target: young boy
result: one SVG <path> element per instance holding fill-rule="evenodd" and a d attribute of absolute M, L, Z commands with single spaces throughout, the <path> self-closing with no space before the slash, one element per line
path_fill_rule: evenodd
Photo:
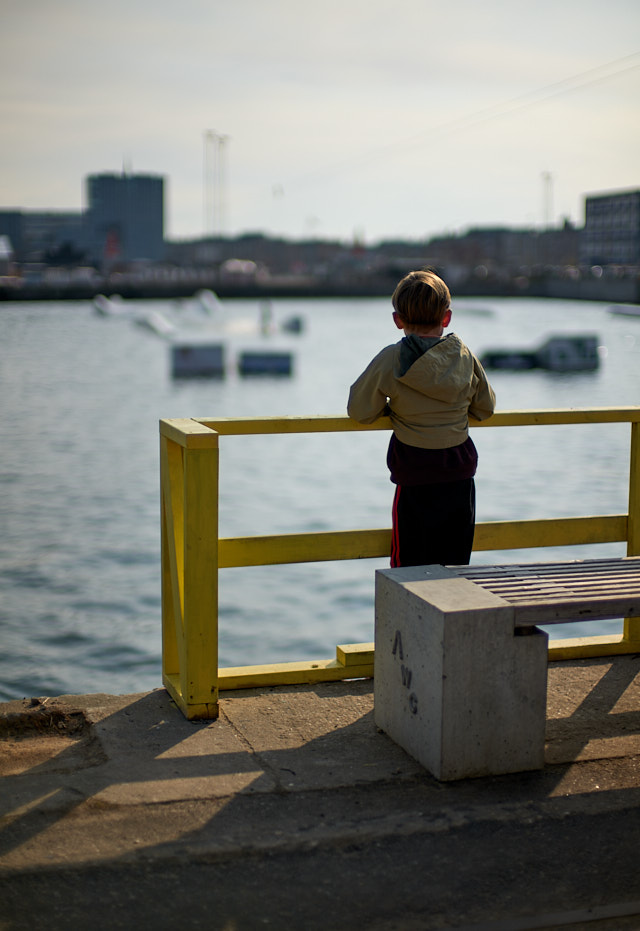
<path fill-rule="evenodd" d="M 480 421 L 492 416 L 496 398 L 479 361 L 454 332 L 442 336 L 451 321 L 450 293 L 446 284 L 432 271 L 413 271 L 400 281 L 392 297 L 394 323 L 406 333 L 402 340 L 381 350 L 351 387 L 347 410 L 350 417 L 361 423 L 371 423 L 383 415 L 390 415 L 393 428 L 387 458 L 391 481 L 397 485 L 393 503 L 391 567 L 435 564 L 464 565 L 469 563 L 475 527 L 475 475 L 478 455 L 468 430 L 468 415 Z"/>

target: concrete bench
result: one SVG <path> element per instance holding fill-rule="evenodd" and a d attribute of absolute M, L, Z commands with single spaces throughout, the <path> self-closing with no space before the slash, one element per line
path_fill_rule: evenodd
<path fill-rule="evenodd" d="M 544 764 L 548 646 L 548 635 L 535 625 L 640 616 L 640 557 L 543 564 L 460 567 L 427 566 L 376 571 L 376 608 L 374 702 L 376 724 L 439 779 L 443 781 L 477 776 L 540 769 Z"/>

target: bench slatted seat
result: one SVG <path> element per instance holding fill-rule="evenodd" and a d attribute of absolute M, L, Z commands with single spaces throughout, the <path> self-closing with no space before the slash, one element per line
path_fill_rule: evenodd
<path fill-rule="evenodd" d="M 558 563 L 465 567 L 451 567 L 452 574 L 470 581 L 514 605 L 514 625 L 519 628 L 536 624 L 546 625 L 583 620 L 599 620 L 640 615 L 640 557 L 625 557 L 614 559 L 600 559 Z"/>

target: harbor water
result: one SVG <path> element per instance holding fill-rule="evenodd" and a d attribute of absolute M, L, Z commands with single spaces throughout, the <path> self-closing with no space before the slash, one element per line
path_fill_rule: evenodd
<path fill-rule="evenodd" d="M 67 693 L 144 691 L 161 685 L 159 418 L 344 414 L 349 387 L 376 351 L 398 338 L 386 299 L 281 300 L 270 302 L 271 335 L 262 335 L 257 324 L 267 318 L 259 301 L 238 300 L 207 308 L 169 302 L 136 302 L 114 317 L 98 314 L 92 303 L 5 303 L 0 306 L 0 700 Z M 393 489 L 384 464 L 388 434 L 382 433 L 228 437 L 221 438 L 220 535 L 227 536 L 389 527 Z M 336 644 L 373 640 L 373 570 L 389 563 L 384 559 L 227 570 L 220 572 L 220 666 L 332 657 Z M 564 517 L 627 512 L 629 471 L 629 424 L 476 429 L 473 433 L 480 460 L 477 481 L 478 521 Z M 454 301 L 452 327 L 477 353 L 496 348 L 533 349 L 554 333 L 594 334 L 601 363 L 596 371 L 561 375 L 540 370 L 490 372 L 500 410 L 633 405 L 640 403 L 640 318 L 611 315 L 606 304 L 572 301 L 470 298 Z M 150 310 L 178 318 L 186 312 L 193 333 L 200 312 L 203 326 L 228 349 L 225 378 L 172 378 L 169 341 L 135 320 Z M 517 562 L 625 555 L 625 544 L 475 553 L 472 562 Z M 277 346 L 293 353 L 291 377 L 240 377 L 234 364 L 240 349 Z M 552 637 L 597 634 L 621 625 L 618 621 L 550 629 Z M 284 333 L 281 323 L 299 317 L 301 333 Z"/>

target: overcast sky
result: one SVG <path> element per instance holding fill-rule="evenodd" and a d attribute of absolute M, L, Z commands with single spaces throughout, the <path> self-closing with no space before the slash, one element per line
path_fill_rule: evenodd
<path fill-rule="evenodd" d="M 171 237 L 193 237 L 212 229 L 232 234 L 248 231 L 349 240 L 355 235 L 370 243 L 386 237 L 418 238 L 475 225 L 537 226 L 566 217 L 582 224 L 584 193 L 640 187 L 640 3 L 633 0 L 325 0 L 320 4 L 284 0 L 0 0 L 0 207 L 78 209 L 84 204 L 84 176 L 105 171 L 163 174 L 167 179 L 166 232 Z M 207 130 L 226 138 L 205 145 Z"/>

